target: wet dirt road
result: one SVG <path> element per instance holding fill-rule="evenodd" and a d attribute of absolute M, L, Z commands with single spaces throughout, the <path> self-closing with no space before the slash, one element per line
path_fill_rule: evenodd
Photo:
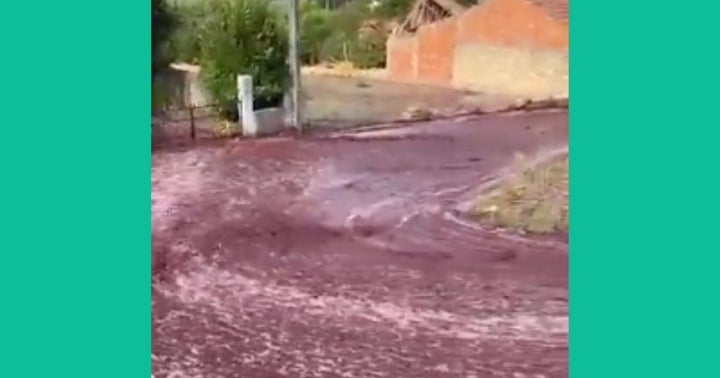
<path fill-rule="evenodd" d="M 393 377 L 567 377 L 568 337 L 567 240 L 535 240 L 506 236 L 479 227 L 457 214 L 457 207 L 477 194 L 477 188 L 510 163 L 515 152 L 546 154 L 567 144 L 567 111 L 549 111 L 540 113 L 494 115 L 424 123 L 395 129 L 309 137 L 227 142 L 180 151 L 159 151 L 153 154 L 152 191 L 153 274 L 152 361 L 154 377 L 298 377 Z"/>

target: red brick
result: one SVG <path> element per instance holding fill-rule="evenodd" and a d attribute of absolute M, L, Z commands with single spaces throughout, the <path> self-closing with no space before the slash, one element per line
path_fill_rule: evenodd
<path fill-rule="evenodd" d="M 436 84 L 447 84 L 451 82 L 452 76 L 453 62 L 452 62 L 455 45 L 457 25 L 457 20 L 453 19 L 447 19 L 440 22 L 423 26 L 418 30 L 417 67 L 417 75 L 420 80 L 424 82 Z"/>
<path fill-rule="evenodd" d="M 397 80 L 406 81 L 413 81 L 417 79 L 416 72 L 416 38 L 412 37 L 392 36 L 388 39 L 387 48 L 387 68 L 391 77 Z"/>
<path fill-rule="evenodd" d="M 458 43 L 485 43 L 497 46 L 517 46 L 546 49 L 566 49 L 568 45 L 568 27 L 567 23 L 553 18 L 541 7 L 525 0 L 487 0 L 484 4 L 471 8 L 460 16 L 458 32 Z"/>

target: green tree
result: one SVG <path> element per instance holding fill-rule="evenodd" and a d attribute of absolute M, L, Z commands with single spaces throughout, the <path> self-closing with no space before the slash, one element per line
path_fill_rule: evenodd
<path fill-rule="evenodd" d="M 417 0 L 380 0 L 379 4 L 375 10 L 377 15 L 386 19 L 402 19 L 408 14 Z M 459 4 L 468 7 L 478 4 L 478 0 L 454 0 Z"/>
<path fill-rule="evenodd" d="M 203 19 L 205 8 L 203 2 L 192 2 L 188 3 L 177 3 L 172 10 L 178 24 L 172 36 L 170 43 L 171 54 L 174 60 L 198 65 L 200 57 L 200 49 L 201 45 L 199 35 L 199 31 Z"/>
<path fill-rule="evenodd" d="M 378 6 L 375 10 L 376 14 L 381 17 L 385 19 L 397 19 L 405 17 L 409 12 L 416 0 L 381 0 Z"/>
<path fill-rule="evenodd" d="M 329 19 L 329 26 L 332 31 L 331 35 L 324 43 L 321 50 L 321 58 L 326 61 L 335 60 L 352 60 L 352 52 L 358 44 L 359 38 L 359 31 L 364 21 L 370 17 L 370 13 L 367 0 L 359 0 L 350 2 L 333 11 Z"/>
<path fill-rule="evenodd" d="M 199 24 L 201 78 L 215 100 L 224 104 L 222 114 L 225 118 L 235 121 L 238 117 L 235 104 L 236 94 L 236 78 L 238 74 L 247 74 L 253 76 L 256 108 L 279 105 L 288 84 L 289 72 L 286 62 L 288 47 L 288 38 L 282 19 L 273 9 L 269 2 L 262 0 L 211 0 L 205 3 L 202 20 Z"/>
<path fill-rule="evenodd" d="M 171 56 L 168 52 L 168 42 L 176 26 L 176 21 L 165 0 L 151 0 L 151 72 L 153 78 L 159 72 L 167 67 L 171 60 Z"/>
<path fill-rule="evenodd" d="M 304 1 L 301 6 L 301 59 L 304 64 L 318 64 L 322 58 L 323 46 L 333 33 L 330 20 L 334 13 L 321 7 L 314 1 Z"/>
<path fill-rule="evenodd" d="M 352 0 L 311 0 L 314 2 L 319 6 L 324 9 L 326 9 L 330 10 L 339 8 L 347 4 L 348 3 L 354 1 Z"/>

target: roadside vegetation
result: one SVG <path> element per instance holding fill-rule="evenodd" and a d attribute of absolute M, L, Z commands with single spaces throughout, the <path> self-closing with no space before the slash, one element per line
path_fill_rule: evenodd
<path fill-rule="evenodd" d="M 153 78 L 160 75 L 173 61 L 201 66 L 201 80 L 215 103 L 228 105 L 220 107 L 219 115 L 223 121 L 235 122 L 238 116 L 235 104 L 236 74 L 252 75 L 257 108 L 279 105 L 289 84 L 289 71 L 287 65 L 288 45 L 286 3 L 263 0 L 212 0 L 194 1 L 152 0 L 153 24 Z M 306 0 L 301 3 L 301 57 L 303 65 L 311 65 L 326 62 L 349 62 L 357 68 L 383 67 L 385 63 L 385 42 L 391 30 L 392 11 L 382 8 L 371 8 L 369 0 L 342 1 L 336 0 Z M 153 80 L 153 108 L 161 108 L 167 104 L 163 100 L 161 80 Z"/>
<path fill-rule="evenodd" d="M 289 84 L 289 73 L 286 60 L 288 47 L 287 28 L 287 2 L 278 0 L 152 0 L 153 24 L 153 77 L 157 76 L 173 62 L 200 65 L 201 79 L 215 103 L 228 104 L 220 109 L 219 115 L 223 120 L 234 122 L 238 117 L 234 99 L 236 74 L 251 74 L 254 80 L 254 88 L 257 99 L 256 108 L 278 105 Z M 336 67 L 352 67 L 348 70 L 380 68 L 386 65 L 386 42 L 394 27 L 404 19 L 415 0 L 300 0 L 301 61 L 306 66 L 330 64 Z M 162 85 L 153 83 L 153 108 L 164 108 L 166 101 L 162 101 Z M 472 4 L 476 0 L 464 0 L 460 3 Z"/>
<path fill-rule="evenodd" d="M 306 0 L 301 2 L 300 12 L 301 22 L 301 59 L 304 65 L 312 65 L 326 62 L 349 61 L 358 67 L 365 68 L 382 67 L 385 63 L 385 42 L 398 16 L 397 10 L 383 7 L 372 8 L 370 0 L 339 1 L 319 0 Z M 173 3 L 173 11 L 180 25 L 173 35 L 171 43 L 171 51 L 175 60 L 193 64 L 200 64 L 203 46 L 207 43 L 202 34 L 209 11 L 217 6 L 217 2 L 224 3 L 226 8 L 233 7 L 247 9 L 247 5 L 257 1 L 249 0 L 207 0 L 199 1 Z M 261 1 L 262 7 L 255 5 L 254 9 L 244 14 L 248 17 L 260 17 L 256 12 L 265 13 L 269 10 L 278 17 L 283 25 L 287 22 L 285 2 Z M 411 0 L 394 0 L 387 2 L 388 6 L 395 2 L 411 4 Z"/>
<path fill-rule="evenodd" d="M 169 42 L 177 26 L 176 18 L 165 0 L 151 0 L 151 26 L 152 30 L 151 45 L 151 70 L 152 90 L 151 97 L 153 110 L 160 107 L 165 103 L 165 95 L 162 90 L 162 86 L 156 82 L 156 77 L 165 70 L 168 64 L 172 62 L 172 56 L 169 51 Z"/>
<path fill-rule="evenodd" d="M 568 232 L 568 160 L 567 156 L 552 159 L 536 166 L 530 166 L 524 156 L 518 154 L 515 161 L 514 173 L 500 184 L 496 189 L 480 198 L 474 208 L 475 215 L 483 222 L 494 226 L 532 233 L 545 234 L 563 232 Z"/>

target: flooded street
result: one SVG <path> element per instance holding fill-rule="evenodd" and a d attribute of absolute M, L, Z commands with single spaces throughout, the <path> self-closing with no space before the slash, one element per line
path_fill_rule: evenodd
<path fill-rule="evenodd" d="M 567 145 L 567 111 L 545 111 L 532 113 L 487 115 L 420 123 L 397 128 L 310 136 L 303 138 L 282 137 L 248 141 L 224 141 L 182 150 L 154 152 L 152 165 L 153 311 L 153 377 L 233 377 L 256 378 L 283 377 L 403 377 L 566 377 L 568 353 L 567 240 L 513 237 L 479 227 L 458 210 L 478 195 L 478 188 L 502 174 L 518 151 L 530 156 L 549 154 Z"/>

